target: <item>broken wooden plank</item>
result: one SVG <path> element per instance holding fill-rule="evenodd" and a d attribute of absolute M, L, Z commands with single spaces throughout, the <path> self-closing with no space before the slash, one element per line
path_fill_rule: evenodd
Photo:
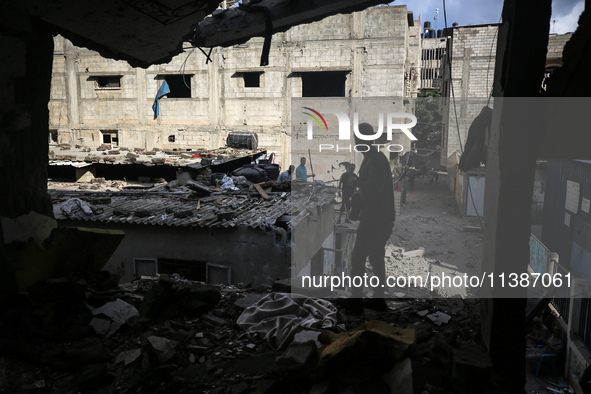
<path fill-rule="evenodd" d="M 259 192 L 264 199 L 267 200 L 271 198 L 262 188 L 260 185 L 261 184 L 254 184 L 255 189 Z"/>

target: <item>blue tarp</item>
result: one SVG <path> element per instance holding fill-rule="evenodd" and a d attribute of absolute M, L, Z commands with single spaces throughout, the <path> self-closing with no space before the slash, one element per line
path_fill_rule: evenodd
<path fill-rule="evenodd" d="M 159 116 L 159 99 L 163 97 L 165 95 L 171 92 L 168 84 L 166 80 L 164 80 L 158 91 L 152 108 L 153 108 L 155 117 Z"/>

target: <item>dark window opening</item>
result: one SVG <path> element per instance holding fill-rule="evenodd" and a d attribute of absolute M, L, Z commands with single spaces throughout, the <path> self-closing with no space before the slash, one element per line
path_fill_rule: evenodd
<path fill-rule="evenodd" d="M 111 144 L 115 146 L 118 146 L 118 131 L 116 130 L 101 130 L 102 139 L 102 143 L 105 144 Z"/>
<path fill-rule="evenodd" d="M 50 142 L 57 143 L 58 141 L 58 131 L 54 129 L 50 130 L 49 129 L 50 138 Z"/>
<path fill-rule="evenodd" d="M 99 88 L 120 88 L 121 86 L 121 76 L 98 76 L 100 77 L 96 77 L 96 81 L 98 89 Z"/>
<path fill-rule="evenodd" d="M 328 71 L 326 72 L 310 72 L 302 73 L 302 97 L 345 97 L 345 84 L 348 71 Z"/>
<path fill-rule="evenodd" d="M 261 73 L 259 72 L 244 72 L 243 74 L 244 86 L 246 88 L 256 88 L 260 87 L 260 79 Z"/>
<path fill-rule="evenodd" d="M 167 95 L 168 98 L 191 98 L 191 75 L 165 75 L 160 77 L 168 83 L 170 91 Z"/>
<path fill-rule="evenodd" d="M 159 258 L 158 261 L 159 273 L 171 274 L 176 273 L 182 277 L 190 280 L 206 282 L 207 276 L 206 263 L 204 262 L 181 260 L 165 258 Z"/>
<path fill-rule="evenodd" d="M 169 135 L 168 138 L 168 142 L 170 142 L 174 143 L 175 141 L 175 135 Z"/>

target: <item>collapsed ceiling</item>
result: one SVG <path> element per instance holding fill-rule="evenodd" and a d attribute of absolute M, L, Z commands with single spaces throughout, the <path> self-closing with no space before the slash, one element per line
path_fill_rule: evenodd
<path fill-rule="evenodd" d="M 373 0 L 310 0 L 306 1 L 286 0 L 272 0 L 252 1 L 233 9 L 217 11 L 209 17 L 219 6 L 219 0 L 106 0 L 89 2 L 74 0 L 29 0 L 25 2 L 12 0 L 5 10 L 25 11 L 31 18 L 31 23 L 38 21 L 44 22 L 57 32 L 68 38 L 76 45 L 98 51 L 104 57 L 128 61 L 132 66 L 146 67 L 150 65 L 168 62 L 172 57 L 182 52 L 183 42 L 192 41 L 197 45 L 206 47 L 225 46 L 247 41 L 250 37 L 268 35 L 271 27 L 273 32 L 284 31 L 297 24 L 312 22 L 337 13 L 357 11 L 384 2 Z"/>

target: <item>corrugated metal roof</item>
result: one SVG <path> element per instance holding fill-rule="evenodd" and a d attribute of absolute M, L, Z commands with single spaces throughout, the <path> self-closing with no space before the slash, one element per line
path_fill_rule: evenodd
<path fill-rule="evenodd" d="M 58 220 L 72 220 L 86 222 L 114 223 L 187 227 L 230 227 L 245 226 L 264 230 L 274 228 L 278 217 L 296 212 L 299 219 L 313 213 L 312 207 L 324 206 L 331 203 L 334 199 L 337 189 L 330 187 L 309 187 L 307 191 L 298 193 L 300 197 L 308 195 L 304 198 L 292 199 L 291 192 L 272 194 L 269 199 L 244 195 L 215 193 L 209 196 L 200 198 L 186 198 L 184 193 L 163 193 L 160 188 L 152 194 L 143 192 L 131 193 L 87 193 L 79 192 L 57 193 L 52 196 L 54 217 Z M 94 214 L 67 216 L 61 209 L 61 204 L 72 198 L 77 198 L 88 203 L 93 208 Z M 234 217 L 226 221 L 218 214 L 229 213 Z M 185 189 L 188 195 L 191 190 Z"/>

